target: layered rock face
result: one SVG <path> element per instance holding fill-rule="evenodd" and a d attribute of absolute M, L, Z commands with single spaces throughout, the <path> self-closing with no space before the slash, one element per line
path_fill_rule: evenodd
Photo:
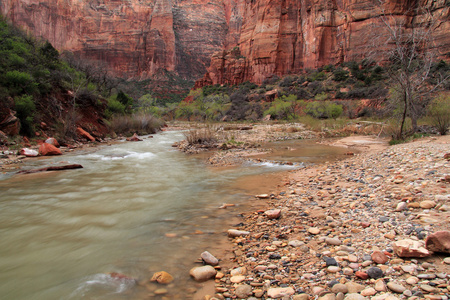
<path fill-rule="evenodd" d="M 6 0 L 0 2 L 1 13 L 14 23 L 36 36 L 46 38 L 60 51 L 68 50 L 88 59 L 106 62 L 114 73 L 122 77 L 139 79 L 164 77 L 165 72 L 172 72 L 188 79 L 200 78 L 209 64 L 212 53 L 221 49 L 226 43 L 228 28 L 226 6 L 222 0 L 212 0 L 207 2 L 196 0 L 131 0 L 125 1 L 109 0 Z"/>
<path fill-rule="evenodd" d="M 148 0 L 2 0 L 0 4 L 1 12 L 16 24 L 48 40 L 59 50 L 69 50 L 89 59 L 105 61 L 116 74 L 123 77 L 140 79 L 164 77 L 167 71 L 188 79 L 198 79 L 196 86 L 208 84 L 235 84 L 249 80 L 259 84 L 267 77 L 300 72 L 306 68 L 315 68 L 325 65 L 366 58 L 368 51 L 377 46 L 372 33 L 386 29 L 380 17 L 384 15 L 394 16 L 390 19 L 403 20 L 407 27 L 419 25 L 426 21 L 426 16 L 409 13 L 415 7 L 427 8 L 441 24 L 433 33 L 437 47 L 442 57 L 450 56 L 450 41 L 449 8 L 445 0 L 430 1 L 426 0 L 387 0 L 383 6 L 378 6 L 376 0 Z"/>
<path fill-rule="evenodd" d="M 242 13 L 243 22 L 237 47 L 218 52 L 213 55 L 210 68 L 204 78 L 195 83 L 197 87 L 209 84 L 235 84 L 249 80 L 259 84 L 272 75 L 280 76 L 293 73 L 298 73 L 307 68 L 314 69 L 329 64 L 335 64 L 354 60 L 359 61 L 368 57 L 372 51 L 385 46 L 387 27 L 383 20 L 393 26 L 400 23 L 405 25 L 405 30 L 409 30 L 413 27 L 420 27 L 430 20 L 429 12 L 437 23 L 433 32 L 435 45 L 441 58 L 450 58 L 450 35 L 449 8 L 444 1 L 411 0 L 407 1 L 389 0 L 381 6 L 377 0 L 286 0 L 282 1 L 264 0 L 246 1 Z M 418 7 L 424 8 L 423 14 L 417 15 L 412 12 Z"/>

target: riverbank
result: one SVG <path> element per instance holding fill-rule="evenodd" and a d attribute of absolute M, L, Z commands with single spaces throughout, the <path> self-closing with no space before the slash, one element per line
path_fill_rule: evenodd
<path fill-rule="evenodd" d="M 450 229 L 450 193 L 449 186 L 450 162 L 443 156 L 449 152 L 450 138 L 446 136 L 422 139 L 414 142 L 390 147 L 383 150 L 378 149 L 350 157 L 343 161 L 313 166 L 291 172 L 279 190 L 267 191 L 267 198 L 259 209 L 243 212 L 240 222 L 233 228 L 241 232 L 242 236 L 230 238 L 231 248 L 229 258 L 221 260 L 221 269 L 215 281 L 216 293 L 213 298 L 222 299 L 227 298 L 340 299 L 448 299 L 450 290 L 449 279 L 450 268 L 448 254 L 434 253 L 420 259 L 421 254 L 413 251 L 408 258 L 394 246 L 402 240 L 421 242 L 436 232 Z"/>

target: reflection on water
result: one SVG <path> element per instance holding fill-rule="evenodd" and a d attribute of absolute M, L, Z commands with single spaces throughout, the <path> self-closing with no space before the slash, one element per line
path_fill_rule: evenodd
<path fill-rule="evenodd" d="M 0 181 L 0 233 L 3 241 L 0 250 L 0 293 L 2 299 L 145 299 L 159 286 L 146 282 L 154 272 L 165 270 L 175 277 L 174 283 L 168 287 L 170 299 L 185 299 L 192 284 L 187 274 L 202 251 L 207 250 L 214 253 L 217 241 L 223 238 L 227 221 L 239 208 L 224 210 L 217 209 L 223 203 L 241 203 L 247 197 L 231 185 L 239 178 L 271 171 L 285 170 L 290 167 L 277 166 L 263 167 L 254 165 L 220 171 L 206 166 L 197 158 L 187 156 L 170 147 L 172 143 L 183 138 L 180 132 L 166 132 L 137 143 L 124 143 L 103 148 L 93 153 L 81 153 L 42 160 L 34 160 L 40 164 L 78 163 L 83 165 L 84 169 L 50 173 L 18 176 Z M 110 276 L 111 272 L 126 274 L 129 278 Z M 134 279 L 142 284 L 136 285 Z"/>

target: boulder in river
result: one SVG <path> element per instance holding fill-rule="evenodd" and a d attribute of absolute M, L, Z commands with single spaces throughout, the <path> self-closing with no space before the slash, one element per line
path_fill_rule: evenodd
<path fill-rule="evenodd" d="M 52 137 L 48 138 L 45 141 L 45 143 L 50 144 L 58 148 L 60 147 L 60 145 L 56 139 Z"/>

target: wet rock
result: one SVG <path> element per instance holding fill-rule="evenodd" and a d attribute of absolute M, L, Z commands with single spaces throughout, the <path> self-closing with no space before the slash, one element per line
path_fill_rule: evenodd
<path fill-rule="evenodd" d="M 281 210 L 279 209 L 272 209 L 270 210 L 268 210 L 264 213 L 270 221 L 272 219 L 276 219 L 280 218 L 281 214 Z"/>
<path fill-rule="evenodd" d="M 252 287 L 249 285 L 238 285 L 235 290 L 235 295 L 239 298 L 244 299 L 251 295 L 252 293 Z"/>
<path fill-rule="evenodd" d="M 164 271 L 159 271 L 161 272 L 156 272 L 152 277 L 150 281 L 155 281 L 161 284 L 167 284 L 171 283 L 174 279 L 170 274 Z"/>
<path fill-rule="evenodd" d="M 249 235 L 251 233 L 248 231 L 244 231 L 233 229 L 229 229 L 228 232 L 228 236 L 231 237 L 236 237 Z"/>
<path fill-rule="evenodd" d="M 391 281 L 387 283 L 387 287 L 392 291 L 396 293 L 402 293 L 407 289 L 402 285 Z"/>
<path fill-rule="evenodd" d="M 127 141 L 131 141 L 135 142 L 139 141 L 143 141 L 135 132 L 132 137 L 126 139 Z"/>
<path fill-rule="evenodd" d="M 421 241 L 417 241 L 409 239 L 405 239 L 407 240 L 402 240 L 394 242 L 393 243 L 393 248 L 395 253 L 400 257 L 418 257 L 416 258 L 426 257 L 430 255 L 430 252 L 424 247 L 425 245 L 426 244 Z"/>
<path fill-rule="evenodd" d="M 62 154 L 61 150 L 50 144 L 44 143 L 40 145 L 39 150 L 39 154 L 43 156 L 49 156 L 58 155 L 62 155 Z"/>
<path fill-rule="evenodd" d="M 20 155 L 24 155 L 28 157 L 35 157 L 39 155 L 39 152 L 35 150 L 27 148 L 22 148 L 19 152 Z"/>
<path fill-rule="evenodd" d="M 203 251 L 205 252 L 201 253 L 201 257 L 204 263 L 208 265 L 215 266 L 217 266 L 219 264 L 219 260 L 210 253 L 207 251 Z"/>
<path fill-rule="evenodd" d="M 261 195 L 256 195 L 257 198 L 262 199 L 266 199 L 270 198 L 270 195 L 268 194 L 259 194 Z"/>
<path fill-rule="evenodd" d="M 159 289 L 156 289 L 154 292 L 154 294 L 159 295 L 163 295 L 168 293 L 168 290 L 163 288 Z"/>
<path fill-rule="evenodd" d="M 426 239 L 425 244 L 427 249 L 431 251 L 436 252 L 450 253 L 450 231 L 438 231 L 434 233 L 429 235 Z"/>
<path fill-rule="evenodd" d="M 190 274 L 195 280 L 200 282 L 208 280 L 215 277 L 215 276 L 217 272 L 213 267 L 208 265 L 209 266 L 195 267 L 190 270 Z"/>
<path fill-rule="evenodd" d="M 293 288 L 291 287 L 287 287 L 285 288 L 272 288 L 268 289 L 267 293 L 268 297 L 273 298 L 281 298 L 286 296 L 290 296 L 294 294 L 295 292 Z"/>

